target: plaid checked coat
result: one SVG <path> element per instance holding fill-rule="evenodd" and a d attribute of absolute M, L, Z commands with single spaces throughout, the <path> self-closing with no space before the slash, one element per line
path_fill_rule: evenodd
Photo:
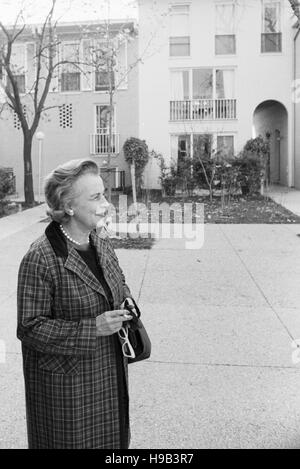
<path fill-rule="evenodd" d="M 40 449 L 55 449 L 120 448 L 120 426 L 115 339 L 114 335 L 100 337 L 96 337 L 96 316 L 109 309 L 104 290 L 73 246 L 69 248 L 56 222 L 52 222 L 47 228 L 44 235 L 34 242 L 21 262 L 18 281 L 18 321 L 17 336 L 22 341 L 23 363 L 25 383 L 28 436 L 29 448 Z M 106 235 L 100 237 L 95 231 L 90 234 L 106 279 L 111 290 L 115 309 L 119 309 L 126 296 L 131 296 L 110 240 Z M 128 397 L 127 359 L 122 357 L 127 387 L 126 391 Z"/>

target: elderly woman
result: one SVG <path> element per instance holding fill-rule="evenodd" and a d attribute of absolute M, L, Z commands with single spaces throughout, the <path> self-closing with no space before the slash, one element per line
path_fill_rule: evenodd
<path fill-rule="evenodd" d="M 20 264 L 18 287 L 18 325 L 17 336 L 22 342 L 23 364 L 25 381 L 28 439 L 30 449 L 47 449 L 128 448 L 130 439 L 128 405 L 127 359 L 123 354 L 117 333 L 125 321 L 132 319 L 123 308 L 123 301 L 131 296 L 110 240 L 103 228 L 98 235 L 95 228 L 104 223 L 109 205 L 104 196 L 104 189 L 97 165 L 92 160 L 73 160 L 55 169 L 46 179 L 45 194 L 52 221 L 47 227 L 44 235 L 33 243 Z"/>

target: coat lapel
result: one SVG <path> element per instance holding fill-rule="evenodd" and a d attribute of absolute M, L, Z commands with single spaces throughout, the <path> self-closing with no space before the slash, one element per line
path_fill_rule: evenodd
<path fill-rule="evenodd" d="M 96 278 L 78 253 L 75 248 L 71 247 L 68 250 L 68 245 L 59 227 L 58 223 L 53 221 L 47 226 L 45 233 L 57 257 L 63 258 L 64 263 L 64 267 L 77 275 L 81 280 L 98 293 L 102 295 L 107 299 L 105 292 L 101 284 Z M 97 236 L 96 232 L 91 232 L 91 239 L 96 249 L 99 261 L 105 275 L 105 265 L 107 260 L 106 249 L 105 236 Z"/>
<path fill-rule="evenodd" d="M 68 256 L 65 262 L 64 267 L 69 270 L 76 274 L 85 283 L 91 288 L 102 295 L 107 299 L 103 288 L 99 281 L 95 277 L 91 271 L 81 257 L 73 247 L 69 251 Z"/>

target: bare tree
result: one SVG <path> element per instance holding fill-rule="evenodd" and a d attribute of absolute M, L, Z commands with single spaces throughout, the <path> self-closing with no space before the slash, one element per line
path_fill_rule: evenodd
<path fill-rule="evenodd" d="M 297 17 L 300 22 L 300 4 L 299 0 L 289 0 L 289 2 L 292 8 L 294 13 Z"/>
<path fill-rule="evenodd" d="M 24 185 L 25 202 L 28 206 L 32 206 L 35 202 L 34 197 L 32 167 L 32 147 L 33 137 L 38 127 L 43 112 L 47 111 L 46 101 L 55 72 L 59 64 L 55 59 L 58 44 L 56 34 L 56 24 L 53 19 L 56 4 L 56 0 L 52 0 L 51 7 L 48 12 L 43 23 L 40 27 L 34 27 L 30 28 L 26 27 L 23 17 L 24 12 L 20 11 L 12 28 L 8 28 L 0 21 L 1 42 L 0 45 L 0 79 L 3 80 L 5 72 L 6 81 L 4 88 L 7 105 L 15 112 L 19 119 L 23 134 Z M 31 119 L 26 111 L 22 94 L 26 90 L 22 88 L 25 84 L 20 82 L 20 70 L 18 70 L 13 62 L 13 50 L 17 43 L 24 35 L 30 35 L 30 41 L 35 44 L 35 52 L 34 56 L 35 64 L 35 76 L 31 87 L 28 93 L 32 101 L 32 114 Z"/>
<path fill-rule="evenodd" d="M 117 74 L 118 80 L 115 79 L 118 68 L 118 54 L 121 45 L 136 34 L 128 22 L 121 23 L 118 31 L 113 29 L 109 18 L 97 27 L 93 26 L 83 26 L 79 29 L 77 44 L 85 34 L 92 39 L 95 34 L 99 40 L 97 44 L 90 47 L 89 53 L 82 58 L 79 53 L 77 57 L 60 57 L 58 52 L 61 44 L 59 33 L 58 22 L 54 17 L 57 0 L 52 0 L 51 7 L 46 15 L 43 23 L 38 26 L 26 26 L 24 19 L 24 10 L 19 11 L 15 23 L 12 27 L 7 27 L 0 20 L 0 82 L 6 98 L 6 106 L 15 112 L 20 122 L 23 135 L 24 187 L 25 202 L 29 207 L 35 204 L 34 196 L 32 166 L 32 143 L 42 115 L 48 110 L 59 105 L 49 106 L 46 102 L 49 91 L 57 91 L 57 81 L 59 70 L 68 65 L 87 76 L 101 70 L 106 70 L 109 103 L 108 171 L 111 172 L 111 157 L 114 145 L 113 136 L 113 111 L 115 94 L 130 72 L 139 63 L 138 58 L 131 65 Z M 29 87 L 25 91 L 25 71 L 14 63 L 14 48 L 27 39 L 34 45 L 34 52 L 31 58 L 35 61 L 34 76 Z M 109 199 L 111 192 L 111 185 L 109 176 Z"/>

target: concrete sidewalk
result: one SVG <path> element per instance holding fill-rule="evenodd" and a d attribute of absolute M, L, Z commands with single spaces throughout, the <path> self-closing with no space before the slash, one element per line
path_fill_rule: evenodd
<path fill-rule="evenodd" d="M 300 230 L 300 225 L 205 225 L 205 244 L 200 250 L 186 250 L 184 240 L 157 240 L 151 250 L 118 250 L 117 254 L 131 288 L 141 307 L 144 322 L 152 339 L 153 352 L 150 360 L 130 366 L 130 384 L 132 435 L 132 448 L 300 448 L 300 401 L 299 396 L 300 364 L 293 363 L 293 340 L 300 339 L 300 288 L 300 239 L 296 235 Z M 16 216 L 17 227 L 0 222 L 1 243 L 0 248 L 0 301 L 1 305 L 0 326 L 0 338 L 6 347 L 6 361 L 0 364 L 0 448 L 26 448 L 26 436 L 24 394 L 20 346 L 15 336 L 16 324 L 16 289 L 18 265 L 30 243 L 45 230 L 46 224 L 37 222 L 46 216 L 41 206 L 39 211 L 27 212 L 29 223 Z"/>
<path fill-rule="evenodd" d="M 281 205 L 300 217 L 300 190 L 283 186 L 277 185 L 271 185 L 266 191 L 265 195 L 270 197 L 277 203 Z"/>
<path fill-rule="evenodd" d="M 46 204 L 42 204 L 30 209 L 26 210 L 0 219 L 0 240 L 4 239 L 29 227 L 33 225 L 46 218 L 47 216 L 46 212 L 47 206 Z"/>

